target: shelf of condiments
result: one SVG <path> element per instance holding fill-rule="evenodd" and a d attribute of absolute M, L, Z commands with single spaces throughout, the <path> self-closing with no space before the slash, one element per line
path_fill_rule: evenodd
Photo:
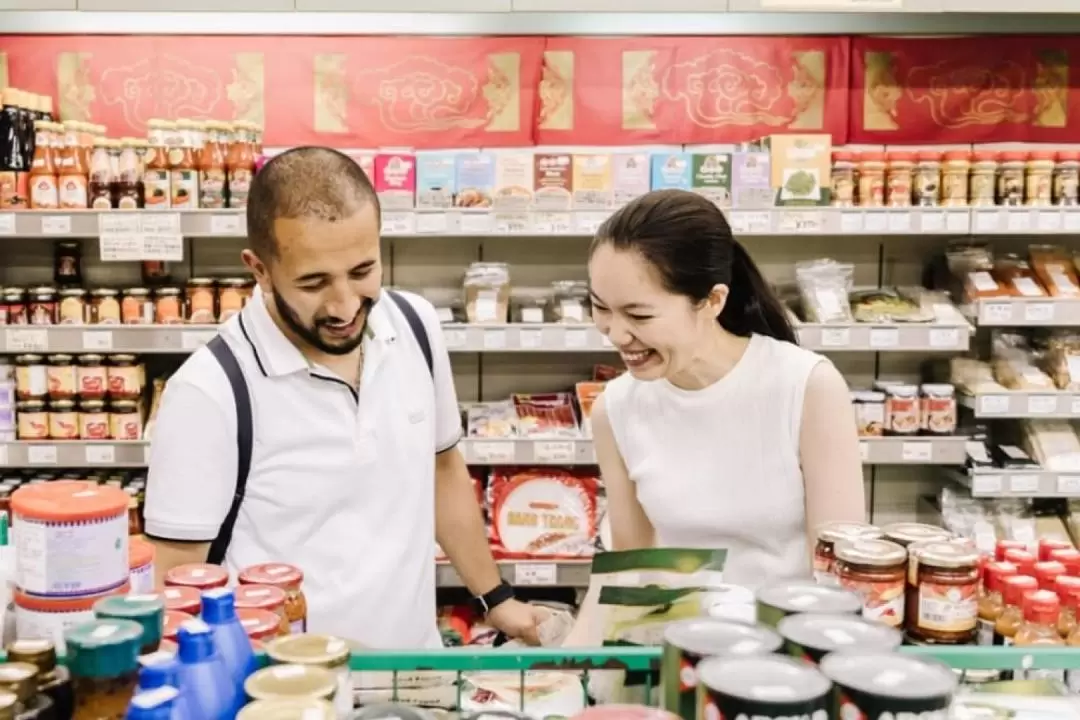
<path fill-rule="evenodd" d="M 181 209 L 245 207 L 257 159 L 261 152 L 261 130 L 253 123 L 228 123 L 209 120 L 149 120 L 147 138 L 106 138 L 104 126 L 73 120 L 58 122 L 49 112 L 26 106 L 25 93 L 10 88 L 3 90 L 0 129 L 0 209 Z"/>

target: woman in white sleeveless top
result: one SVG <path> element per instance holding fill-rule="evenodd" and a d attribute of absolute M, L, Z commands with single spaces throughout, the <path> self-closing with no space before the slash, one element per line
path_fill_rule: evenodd
<path fill-rule="evenodd" d="M 641 196 L 614 214 L 599 230 L 590 250 L 589 273 L 594 322 L 620 353 L 630 372 L 609 383 L 591 411 L 594 444 L 607 495 L 614 550 L 659 546 L 727 548 L 726 581 L 754 588 L 780 579 L 810 578 L 814 529 L 827 521 L 864 521 L 866 510 L 856 425 L 846 381 L 827 358 L 799 347 L 783 307 L 713 202 L 685 191 L 658 191 Z"/>

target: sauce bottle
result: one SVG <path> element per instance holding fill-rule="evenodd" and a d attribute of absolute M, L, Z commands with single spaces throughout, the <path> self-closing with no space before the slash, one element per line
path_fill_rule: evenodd
<path fill-rule="evenodd" d="M 1015 565 L 1005 562 L 989 562 L 984 566 L 983 587 L 978 599 L 978 607 L 979 619 L 977 641 L 979 645 L 993 645 L 995 623 L 1002 613 L 1005 606 L 1002 594 L 1003 581 L 1006 577 L 1015 576 L 1019 570 Z"/>
<path fill-rule="evenodd" d="M 1065 566 L 1061 563 L 1054 561 L 1042 561 L 1035 564 L 1034 569 L 1036 579 L 1040 589 L 1053 592 L 1057 589 L 1057 578 L 1066 574 Z"/>
<path fill-rule="evenodd" d="M 1001 539 L 996 542 L 994 555 L 996 561 L 1005 561 L 1005 555 L 1008 550 L 1013 549 L 1027 551 L 1027 545 L 1021 541 L 1005 539 Z"/>
<path fill-rule="evenodd" d="M 1046 647 L 1061 646 L 1065 644 L 1058 631 L 1058 622 L 1061 609 L 1061 602 L 1056 594 L 1048 590 L 1027 591 L 1023 597 L 1023 622 L 1016 632 L 1012 644 L 1017 647 Z M 1022 677 L 1029 680 L 1040 679 L 1064 680 L 1064 672 L 1059 670 L 1025 670 Z"/>
<path fill-rule="evenodd" d="M 28 181 L 29 159 L 27 152 L 27 143 L 23 131 L 23 122 L 19 105 L 21 93 L 18 89 L 9 88 L 0 90 L 0 149 L 0 210 L 28 209 Z"/>
<path fill-rule="evenodd" d="M 1023 621 L 1022 605 L 1024 592 L 1037 590 L 1037 581 L 1032 577 L 1020 575 L 1002 577 L 1002 591 L 1004 603 L 1004 608 L 994 625 L 994 645 L 1011 645 L 1016 633 Z"/>
<path fill-rule="evenodd" d="M 1073 631 L 1077 623 L 1076 602 L 1080 597 L 1080 577 L 1075 577 L 1065 575 L 1058 577 L 1055 591 L 1061 601 L 1062 607 L 1058 624 L 1059 634 L 1066 639 Z"/>
<path fill-rule="evenodd" d="M 252 140 L 249 135 L 247 123 L 239 122 L 234 125 L 234 131 L 231 138 L 226 159 L 228 179 L 229 208 L 245 208 L 255 170 L 255 158 Z"/>
<path fill-rule="evenodd" d="M 113 208 L 112 186 L 112 173 L 111 164 L 108 153 L 108 141 L 104 138 L 95 138 L 89 171 L 89 202 L 92 209 L 103 210 Z"/>
<path fill-rule="evenodd" d="M 79 146 L 79 122 L 68 121 L 63 124 L 63 137 L 58 155 L 58 194 L 60 207 L 67 209 L 86 209 L 88 205 L 87 177 L 89 168 L 84 165 L 83 156 Z"/>
<path fill-rule="evenodd" d="M 53 149 L 53 124 L 45 120 L 39 120 L 34 122 L 35 134 L 35 149 L 29 177 L 30 189 L 30 207 L 36 209 L 56 209 L 59 204 L 59 198 L 56 160 Z"/>
<path fill-rule="evenodd" d="M 1067 575 L 1080 577 L 1080 551 L 1072 548 L 1053 549 L 1050 553 L 1049 559 L 1062 563 L 1065 566 Z"/>
<path fill-rule="evenodd" d="M 139 188 L 140 173 L 139 160 L 136 151 L 136 143 L 134 138 L 126 137 L 121 139 L 118 160 L 118 175 L 116 179 L 114 196 L 117 208 L 126 210 L 137 209 L 141 200 Z"/>
<path fill-rule="evenodd" d="M 199 206 L 203 208 L 226 208 L 226 161 L 225 146 L 222 140 L 223 131 L 221 123 L 211 121 L 206 124 L 205 142 L 202 146 L 199 158 Z"/>
<path fill-rule="evenodd" d="M 153 119 L 148 122 L 148 147 L 145 159 L 145 168 L 143 174 L 143 204 L 146 209 L 166 209 L 170 207 L 171 197 L 169 163 L 167 143 L 168 122 L 162 120 Z"/>
<path fill-rule="evenodd" d="M 1034 577 L 1034 567 L 1037 560 L 1035 555 L 1025 550 L 1015 549 L 1007 549 L 1004 554 L 1004 560 L 1015 564 L 1018 568 L 1018 574 Z"/>
<path fill-rule="evenodd" d="M 177 144 L 169 147 L 170 188 L 171 192 L 171 205 L 173 209 L 192 210 L 198 208 L 198 176 L 195 164 L 193 143 L 194 135 L 190 121 L 180 120 L 176 122 L 177 132 Z"/>

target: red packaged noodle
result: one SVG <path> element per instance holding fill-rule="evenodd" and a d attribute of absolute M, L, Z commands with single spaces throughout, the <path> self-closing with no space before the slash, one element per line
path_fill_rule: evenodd
<path fill-rule="evenodd" d="M 597 531 L 597 478 L 557 468 L 513 469 L 504 468 L 493 472 L 489 490 L 491 527 L 493 531 L 493 549 L 499 556 L 518 558 L 541 557 L 588 557 L 594 553 L 594 541 Z"/>

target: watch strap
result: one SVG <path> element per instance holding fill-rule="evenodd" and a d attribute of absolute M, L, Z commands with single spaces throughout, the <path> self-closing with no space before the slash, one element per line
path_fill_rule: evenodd
<path fill-rule="evenodd" d="M 475 596 L 474 601 L 479 612 L 486 615 L 503 603 L 507 601 L 515 598 L 514 588 L 504 580 L 493 589 L 481 595 Z"/>

